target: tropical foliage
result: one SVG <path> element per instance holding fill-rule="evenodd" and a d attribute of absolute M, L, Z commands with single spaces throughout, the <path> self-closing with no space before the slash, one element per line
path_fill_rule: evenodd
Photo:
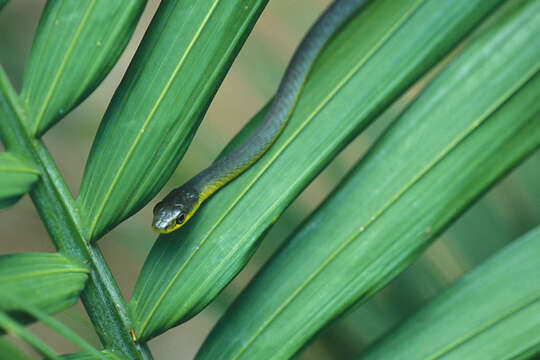
<path fill-rule="evenodd" d="M 245 266 L 275 221 L 329 163 L 372 122 L 377 126 L 390 111 L 394 120 L 327 198 L 287 238 L 222 316 L 198 351 L 197 359 L 286 359 L 295 356 L 336 319 L 365 302 L 414 262 L 432 242 L 497 182 L 528 157 L 535 156 L 540 145 L 540 0 L 373 0 L 336 34 L 316 61 L 290 121 L 271 149 L 242 175 L 211 198 L 187 225 L 172 233 L 158 236 L 144 263 L 130 300 L 126 302 L 98 246 L 104 235 L 145 206 L 164 187 L 181 160 L 224 77 L 267 3 L 263 0 L 162 1 L 102 119 L 86 163 L 78 196 L 73 196 L 41 137 L 80 103 L 104 80 L 127 44 L 146 4 L 145 0 L 48 1 L 36 30 L 20 93 L 16 92 L 4 69 L 0 67 L 0 138 L 6 150 L 0 154 L 0 208 L 9 208 L 28 192 L 57 251 L 0 255 L 0 329 L 15 335 L 48 359 L 61 357 L 26 326 L 37 320 L 80 348 L 81 353 L 60 356 L 69 359 L 151 359 L 148 341 L 195 316 L 211 303 Z M 357 356 L 361 359 L 417 358 L 488 359 L 532 358 L 540 349 L 540 282 L 536 281 L 540 266 L 540 227 L 534 228 L 478 266 Z M 50 316 L 71 306 L 80 297 L 103 348 L 97 349 Z M 222 152 L 226 153 L 251 133 L 266 111 L 264 106 Z M 0 339 L 0 352 L 15 360 L 29 358 L 11 342 Z M 540 204 L 540 193 L 532 191 L 529 196 Z"/>

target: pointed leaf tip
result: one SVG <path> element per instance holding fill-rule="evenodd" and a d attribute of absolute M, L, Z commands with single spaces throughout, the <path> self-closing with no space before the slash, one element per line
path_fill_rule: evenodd
<path fill-rule="evenodd" d="M 113 67 L 128 42 L 147 1 L 145 0 L 112 1 L 108 0 L 81 0 L 79 1 L 49 1 L 46 5 L 37 28 L 24 78 L 20 101 L 28 107 L 30 132 L 39 137 L 49 128 L 62 118 L 94 90 Z"/>

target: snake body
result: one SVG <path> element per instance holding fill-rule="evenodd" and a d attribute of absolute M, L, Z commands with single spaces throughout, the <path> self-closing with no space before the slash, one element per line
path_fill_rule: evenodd
<path fill-rule="evenodd" d="M 219 189 L 235 178 L 261 157 L 275 141 L 284 128 L 294 109 L 304 84 L 315 60 L 333 34 L 355 13 L 366 4 L 369 0 L 336 0 L 328 7 L 310 29 L 295 52 L 287 68 L 268 111 L 259 126 L 249 138 L 230 153 L 215 162 L 178 188 L 174 189 L 160 202 L 156 205 L 153 211 L 154 215 L 152 226 L 155 231 L 162 233 L 168 233 L 177 229 L 187 222 L 200 206 L 202 202 Z"/>

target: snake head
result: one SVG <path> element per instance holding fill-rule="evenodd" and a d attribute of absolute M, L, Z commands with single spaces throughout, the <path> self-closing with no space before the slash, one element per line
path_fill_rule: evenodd
<path fill-rule="evenodd" d="M 197 191 L 189 186 L 183 185 L 183 186 L 172 191 L 160 202 L 154 207 L 153 212 L 154 215 L 152 223 L 152 229 L 160 233 L 169 233 L 179 228 L 187 222 L 199 206 L 199 197 Z"/>

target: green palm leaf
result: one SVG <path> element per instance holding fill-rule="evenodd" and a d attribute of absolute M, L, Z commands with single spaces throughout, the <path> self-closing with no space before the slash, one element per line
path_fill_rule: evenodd
<path fill-rule="evenodd" d="M 52 360 L 60 360 L 59 355 L 50 347 L 44 343 L 38 338 L 25 328 L 19 324 L 13 319 L 4 312 L 0 310 L 0 328 L 5 330 L 10 333 L 20 338 L 41 354 Z"/>
<path fill-rule="evenodd" d="M 0 353 L 4 355 L 6 359 L 17 360 L 30 360 L 31 358 L 25 354 L 19 349 L 14 345 L 2 338 L 0 338 Z"/>
<path fill-rule="evenodd" d="M 540 255 L 540 227 L 537 227 L 476 268 L 386 336 L 359 358 L 366 360 L 398 358 L 417 359 L 527 359 L 540 348 L 540 319 L 537 315 L 540 311 L 540 284 L 537 280 L 540 264 L 537 260 Z"/>
<path fill-rule="evenodd" d="M 85 353 L 75 353 L 73 354 L 69 354 L 63 355 L 59 358 L 66 360 L 93 360 L 97 358 L 94 355 Z M 110 351 L 105 350 L 101 352 L 104 355 L 105 359 L 116 360 L 121 360 L 121 358 L 117 356 L 117 355 Z"/>
<path fill-rule="evenodd" d="M 5 293 L 4 301 L 9 302 L 19 310 L 23 311 L 30 316 L 36 319 L 68 340 L 82 349 L 86 351 L 86 354 L 90 355 L 95 359 L 106 360 L 106 356 L 87 343 L 84 339 L 80 338 L 78 335 L 50 316 L 35 306 L 31 304 L 26 300 L 16 295 Z"/>
<path fill-rule="evenodd" d="M 455 1 L 383 1 L 372 3 L 345 27 L 331 42 L 316 63 L 292 117 L 281 135 L 267 153 L 240 177 L 209 200 L 186 226 L 168 236 L 160 236 L 147 259 L 136 286 L 130 306 L 136 318 L 138 335 L 146 339 L 192 317 L 208 304 L 246 263 L 264 233 L 284 210 L 336 154 L 361 130 L 366 126 L 389 104 L 448 51 L 475 25 L 488 13 L 498 5 L 499 1 L 460 1 L 458 7 Z"/>
<path fill-rule="evenodd" d="M 83 178 L 79 200 L 89 219 L 89 238 L 95 240 L 146 204 L 161 188 L 170 176 L 180 160 L 218 87 L 267 0 L 206 0 L 197 2 L 196 7 L 190 2 L 168 0 L 162 2 L 136 54 L 105 115 L 92 148 Z"/>
<path fill-rule="evenodd" d="M 315 63 L 289 122 L 269 151 L 250 168 L 205 203 L 189 223 L 176 232 L 158 237 L 137 280 L 128 308 L 96 241 L 145 205 L 163 187 L 182 158 L 220 84 L 268 0 L 162 0 L 102 120 L 87 161 L 78 199 L 74 199 L 59 169 L 74 164 L 52 156 L 45 145 L 67 129 L 63 125 L 42 140 L 41 136 L 91 93 L 109 72 L 130 38 L 147 0 L 58 0 L 45 3 L 27 62 L 20 97 L 0 65 L 0 139 L 6 152 L 0 153 L 0 208 L 10 206 L 28 192 L 56 250 L 57 254 L 29 253 L 0 255 L 0 330 L 18 338 L 49 359 L 153 359 L 146 342 L 204 310 L 246 264 L 264 235 L 292 202 L 353 139 L 377 118 L 374 130 L 387 128 L 364 158 L 352 153 L 359 161 L 322 204 L 295 230 L 227 309 L 199 350 L 198 359 L 287 359 L 295 356 L 334 320 L 369 299 L 413 262 L 444 230 L 496 182 L 540 147 L 540 0 L 369 0 L 366 7 L 335 34 Z M 379 340 L 360 356 L 370 358 L 531 358 L 540 350 L 537 280 L 540 227 L 524 236 L 470 273 L 384 337 L 379 338 L 391 325 L 432 296 L 468 267 L 536 224 L 539 207 L 534 157 L 530 158 L 526 183 L 513 176 L 495 191 L 512 197 L 503 210 L 487 205 L 497 216 L 472 215 L 459 231 L 448 232 L 416 267 L 371 300 L 363 312 L 333 326 L 305 353 L 307 359 L 319 356 L 311 350 L 322 347 L 337 358 L 357 356 L 367 341 Z M 98 350 L 50 315 L 72 305 L 80 297 L 104 350 Z M 62 355 L 23 324 L 38 321 L 84 352 Z M 220 154 L 228 153 L 253 132 L 265 112 L 263 107 Z M 264 39 L 281 42 L 291 29 L 261 26 Z M 0 358 L 27 359 L 13 345 L 0 339 Z M 22 5 L 10 4 L 0 15 L 12 29 Z M 32 215 L 23 203 L 9 212 L 32 225 Z M 284 239 L 282 228 L 302 219 L 295 215 L 283 219 L 271 239 Z M 356 148 L 353 144 L 320 179 L 327 179 Z M 5 54 L 23 38 L 17 30 L 9 33 Z M 107 260 L 124 264 L 126 248 L 113 255 L 107 248 Z M 453 258 L 453 251 L 473 241 L 477 245 Z M 482 236 L 492 238 L 489 244 L 476 240 L 483 227 L 491 228 Z M 229 289 L 208 313 L 228 302 Z M 261 60 L 256 71 L 272 76 Z M 86 153 L 69 154 L 80 164 Z M 508 194 L 501 188 L 514 181 Z M 458 244 L 447 242 L 459 236 Z"/>
<path fill-rule="evenodd" d="M 220 359 L 257 358 L 289 358 L 323 327 L 358 301 L 365 301 L 413 261 L 441 231 L 492 184 L 540 145 L 540 104 L 536 100 L 540 85 L 540 56 L 534 43 L 540 27 L 540 1 L 522 3 L 496 22 L 480 36 L 438 76 L 377 143 L 367 157 L 357 165 L 347 178 L 317 211 L 310 217 L 263 269 L 229 309 L 202 346 L 198 359 L 213 359 L 219 354 Z M 516 56 L 491 56 L 495 50 L 500 54 L 512 54 Z M 492 85 L 486 90 L 486 82 Z"/>
<path fill-rule="evenodd" d="M 14 312 L 25 310 L 18 302 L 11 300 L 12 297 L 23 299 L 31 305 L 37 307 L 47 313 L 51 314 L 64 309 L 74 304 L 83 288 L 88 275 L 88 270 L 85 266 L 79 265 L 61 254 L 33 253 L 21 253 L 17 254 L 0 255 L 0 293 L 6 294 L 0 298 L 0 310 Z M 27 319 L 26 315 L 22 315 L 21 319 Z"/>
<path fill-rule="evenodd" d="M 19 159 L 11 153 L 3 152 L 5 153 L 0 153 L 0 209 L 13 205 L 21 196 L 30 191 L 33 184 L 39 177 L 39 171 L 34 166 L 30 165 L 25 161 Z"/>
<path fill-rule="evenodd" d="M 127 44 L 147 0 L 125 0 L 121 1 L 99 0 L 61 0 L 63 1 L 48 1 L 41 17 L 25 74 L 21 98 L 23 103 L 28 107 L 27 124 L 31 133 L 39 136 L 63 117 L 93 91 L 111 69 Z"/>

